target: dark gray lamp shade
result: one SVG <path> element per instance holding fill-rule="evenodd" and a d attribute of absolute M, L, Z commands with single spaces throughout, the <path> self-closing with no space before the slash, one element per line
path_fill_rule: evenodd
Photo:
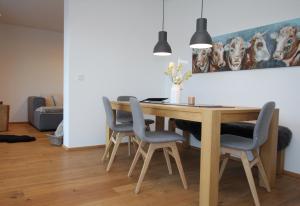
<path fill-rule="evenodd" d="M 208 48 L 212 47 L 212 39 L 211 37 L 207 31 L 207 19 L 205 18 L 198 18 L 197 21 L 196 31 L 193 35 L 190 41 L 190 47 L 193 48 L 203 49 L 204 48 Z"/>
<path fill-rule="evenodd" d="M 167 41 L 167 32 L 165 31 L 160 31 L 159 34 L 159 40 L 157 44 L 155 46 L 153 52 L 154 55 L 159 56 L 167 56 L 171 55 L 172 51 L 170 46 Z"/>

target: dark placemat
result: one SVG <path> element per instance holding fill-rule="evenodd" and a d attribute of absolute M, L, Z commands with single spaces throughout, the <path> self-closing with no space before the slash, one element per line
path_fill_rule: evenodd
<path fill-rule="evenodd" d="M 194 107 L 207 108 L 234 108 L 236 107 L 230 106 L 216 105 L 212 105 L 198 104 L 192 105 L 185 103 L 181 103 L 177 104 L 166 102 L 158 102 L 152 101 L 154 102 L 146 102 L 144 103 L 155 104 L 167 105 L 182 106 Z"/>

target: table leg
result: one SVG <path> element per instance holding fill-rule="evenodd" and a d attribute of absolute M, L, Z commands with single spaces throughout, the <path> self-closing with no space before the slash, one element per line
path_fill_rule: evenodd
<path fill-rule="evenodd" d="M 160 116 L 156 116 L 155 130 L 158 131 L 164 131 L 165 123 L 165 118 Z"/>
<path fill-rule="evenodd" d="M 279 176 L 283 175 L 284 170 L 285 150 L 280 150 L 282 151 L 277 151 L 277 159 L 276 174 Z"/>
<path fill-rule="evenodd" d="M 218 202 L 219 178 L 219 172 L 220 150 L 220 135 L 221 113 L 218 111 L 208 111 L 203 112 L 202 129 L 201 154 L 200 171 L 200 206 L 217 206 Z"/>
<path fill-rule="evenodd" d="M 9 121 L 9 107 L 10 109 L 9 105 L 0 105 L 0 132 L 8 131 Z"/>
<path fill-rule="evenodd" d="M 276 172 L 277 154 L 278 134 L 278 129 L 279 111 L 280 110 L 276 109 L 273 114 L 273 115 L 270 126 L 269 132 L 269 136 L 267 142 L 262 146 L 260 151 L 260 155 L 266 174 L 269 181 L 270 186 L 273 187 L 275 186 L 276 176 Z"/>

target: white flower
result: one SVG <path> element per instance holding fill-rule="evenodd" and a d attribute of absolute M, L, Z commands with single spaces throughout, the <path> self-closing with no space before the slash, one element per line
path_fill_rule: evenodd
<path fill-rule="evenodd" d="M 166 70 L 165 73 L 164 71 L 165 75 L 169 76 L 170 79 L 172 83 L 178 85 L 182 86 L 183 82 L 184 81 L 188 80 L 191 77 L 192 73 L 191 71 L 186 72 L 183 76 L 182 71 L 182 64 L 180 64 L 177 66 L 172 62 L 170 62 L 168 66 L 167 72 Z"/>
<path fill-rule="evenodd" d="M 174 68 L 175 66 L 176 65 L 172 62 L 170 62 L 168 67 L 170 68 Z"/>

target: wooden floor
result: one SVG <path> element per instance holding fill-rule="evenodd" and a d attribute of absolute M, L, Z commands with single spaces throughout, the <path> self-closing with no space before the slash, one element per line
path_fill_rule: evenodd
<path fill-rule="evenodd" d="M 189 186 L 188 190 L 183 189 L 174 161 L 171 162 L 175 174 L 169 175 L 162 152 L 155 154 L 151 163 L 140 194 L 135 195 L 133 191 L 141 168 L 142 161 L 139 162 L 137 169 L 134 173 L 132 178 L 128 178 L 127 174 L 132 158 L 127 156 L 127 147 L 121 146 L 110 172 L 105 173 L 105 165 L 100 164 L 100 158 L 104 151 L 103 147 L 78 151 L 67 151 L 60 147 L 54 147 L 50 145 L 45 137 L 45 133 L 40 133 L 26 124 L 12 124 L 10 128 L 10 134 L 28 134 L 38 137 L 36 142 L 8 144 L 0 142 L 0 206 L 9 206 L 13 205 L 28 206 L 82 205 L 87 206 L 97 205 L 102 206 L 159 206 L 163 205 L 198 206 L 199 184 L 199 151 L 193 149 L 180 152 Z M 230 161 L 220 184 L 220 200 L 219 205 L 225 206 L 240 206 L 253 205 L 251 194 L 240 162 Z M 287 176 L 283 176 L 277 179 L 277 186 L 269 193 L 259 187 L 258 192 L 262 205 L 275 206 L 292 206 L 300 205 L 300 179 Z"/>

